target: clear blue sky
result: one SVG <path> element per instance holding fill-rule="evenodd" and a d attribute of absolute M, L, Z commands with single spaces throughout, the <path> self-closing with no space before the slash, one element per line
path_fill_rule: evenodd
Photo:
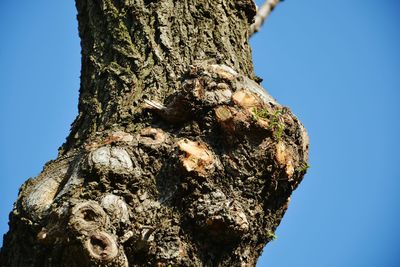
<path fill-rule="evenodd" d="M 264 85 L 279 102 L 292 108 L 308 129 L 311 140 L 310 162 L 311 167 L 303 182 L 293 195 L 291 205 L 277 232 L 278 239 L 266 246 L 258 267 L 400 267 L 400 156 L 399 134 L 400 130 L 400 1 L 396 0 L 287 0 L 280 4 L 262 29 L 252 40 L 254 59 L 257 74 L 264 78 Z M 77 113 L 80 65 L 80 51 L 74 1 L 23 0 L 19 1 L 1 1 L 0 6 L 0 128 L 0 234 L 7 231 L 8 214 L 21 184 L 29 177 L 37 176 L 46 161 L 56 157 L 58 147 L 62 144 Z"/>

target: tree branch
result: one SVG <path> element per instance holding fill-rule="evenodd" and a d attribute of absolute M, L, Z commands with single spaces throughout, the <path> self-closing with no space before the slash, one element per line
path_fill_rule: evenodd
<path fill-rule="evenodd" d="M 262 6 L 258 9 L 255 19 L 254 23 L 250 26 L 250 37 L 256 32 L 258 32 L 266 19 L 274 9 L 282 0 L 265 0 L 265 1 Z"/>

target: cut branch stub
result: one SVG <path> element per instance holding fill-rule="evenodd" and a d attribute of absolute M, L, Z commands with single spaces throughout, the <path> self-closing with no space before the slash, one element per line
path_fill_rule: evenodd
<path fill-rule="evenodd" d="M 273 108 L 270 105 L 270 103 L 267 103 L 256 94 L 252 92 L 245 89 L 240 90 L 235 92 L 235 93 L 232 97 L 233 102 L 238 106 L 243 109 L 243 112 L 247 115 L 246 118 L 251 120 L 254 124 L 254 121 L 258 125 L 265 129 L 269 129 L 270 125 L 269 118 L 265 116 L 260 116 L 259 111 L 260 109 L 264 113 L 269 114 L 273 112 Z"/>
<path fill-rule="evenodd" d="M 165 142 L 167 137 L 165 133 L 160 129 L 158 128 L 154 128 L 148 127 L 141 130 L 139 135 L 138 136 L 139 143 L 148 146 L 152 146 L 156 147 L 160 145 Z"/>
<path fill-rule="evenodd" d="M 118 247 L 116 242 L 114 238 L 109 234 L 105 232 L 96 232 L 91 234 L 85 241 L 84 246 L 88 254 L 88 256 L 102 262 L 109 262 L 113 260 L 118 254 Z"/>
<path fill-rule="evenodd" d="M 238 75 L 238 73 L 227 65 L 212 64 L 210 65 L 203 66 L 204 70 L 212 74 L 214 74 L 219 78 L 227 81 L 231 81 L 235 79 Z"/>
<path fill-rule="evenodd" d="M 133 169 L 133 164 L 131 159 L 129 155 L 125 149 L 120 147 L 115 147 L 106 146 L 98 148 L 89 154 L 89 166 L 91 166 L 98 172 L 108 173 L 110 171 L 114 173 L 121 174 L 127 173 Z"/>
<path fill-rule="evenodd" d="M 215 112 L 216 118 L 222 129 L 226 131 L 232 136 L 236 138 L 240 138 L 244 133 L 249 131 L 250 126 L 252 122 L 250 114 L 245 110 L 239 109 L 235 107 L 225 106 L 219 106 L 214 110 Z"/>
<path fill-rule="evenodd" d="M 104 229 L 108 228 L 110 222 L 108 216 L 103 209 L 97 202 L 93 201 L 87 201 L 79 203 L 72 208 L 71 212 L 71 216 L 69 222 L 69 224 L 73 231 L 79 234 L 87 235 L 99 229 Z"/>
<path fill-rule="evenodd" d="M 144 103 L 143 108 L 152 111 L 170 123 L 174 124 L 178 124 L 188 120 L 191 114 L 190 113 L 191 104 L 179 94 L 171 96 L 171 100 L 166 106 L 154 100 L 150 100 L 144 99 Z"/>
<path fill-rule="evenodd" d="M 38 220 L 42 219 L 42 217 L 48 213 L 58 193 L 60 195 L 61 185 L 69 179 L 74 174 L 70 172 L 76 167 L 72 167 L 76 158 L 74 153 L 70 153 L 72 154 L 58 159 L 51 164 L 47 164 L 37 178 L 27 180 L 22 188 L 21 188 L 19 201 L 25 213 L 29 219 Z"/>
<path fill-rule="evenodd" d="M 127 223 L 129 220 L 129 212 L 128 207 L 124 200 L 120 197 L 112 194 L 108 194 L 102 198 L 101 202 L 101 206 L 103 207 L 110 217 L 112 222 L 115 223 L 120 223 L 118 222 Z"/>
<path fill-rule="evenodd" d="M 251 111 L 253 108 L 261 105 L 262 101 L 258 96 L 251 92 L 247 90 L 242 89 L 235 92 L 232 97 L 233 102 L 237 105 L 243 108 L 247 109 Z"/>
<path fill-rule="evenodd" d="M 184 139 L 177 142 L 179 150 L 183 152 L 184 154 L 180 156 L 180 160 L 184 169 L 188 172 L 193 172 L 200 176 L 205 177 L 211 175 L 214 170 L 214 166 L 215 160 L 213 154 L 207 147 L 204 143 L 197 141 L 191 141 L 187 139 Z"/>
<path fill-rule="evenodd" d="M 284 167 L 286 175 L 290 178 L 292 177 L 295 171 L 294 164 L 292 157 L 293 152 L 290 151 L 286 146 L 284 142 L 278 142 L 276 145 L 276 159 L 279 164 L 280 165 Z"/>

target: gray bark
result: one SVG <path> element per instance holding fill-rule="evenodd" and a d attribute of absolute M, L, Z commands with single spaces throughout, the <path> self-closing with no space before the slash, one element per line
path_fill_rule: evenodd
<path fill-rule="evenodd" d="M 228 0 L 96 0 L 76 0 L 82 51 L 82 65 L 79 112 L 66 142 L 60 149 L 58 158 L 47 163 L 40 175 L 34 179 L 29 179 L 22 187 L 10 218 L 10 231 L 5 235 L 0 257 L 1 266 L 254 266 L 264 246 L 273 239 L 275 230 L 286 210 L 292 192 L 303 178 L 307 164 L 308 138 L 303 126 L 289 109 L 278 104 L 258 83 L 253 71 L 249 42 L 249 29 L 255 14 L 255 6 L 251 0 L 234 1 Z"/>

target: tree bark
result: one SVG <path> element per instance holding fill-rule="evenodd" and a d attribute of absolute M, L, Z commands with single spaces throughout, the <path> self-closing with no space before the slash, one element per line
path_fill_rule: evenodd
<path fill-rule="evenodd" d="M 29 179 L 22 187 L 10 218 L 10 230 L 5 236 L 0 258 L 2 266 L 254 266 L 264 246 L 273 239 L 275 230 L 286 210 L 292 192 L 303 178 L 307 168 L 308 137 L 303 126 L 289 109 L 278 104 L 258 83 L 258 78 L 254 75 L 249 44 L 249 28 L 255 14 L 255 6 L 252 0 L 233 1 L 229 0 L 76 0 L 82 51 L 82 65 L 79 112 L 66 142 L 60 149 L 58 158 L 47 163 L 40 175 L 34 179 Z"/>

